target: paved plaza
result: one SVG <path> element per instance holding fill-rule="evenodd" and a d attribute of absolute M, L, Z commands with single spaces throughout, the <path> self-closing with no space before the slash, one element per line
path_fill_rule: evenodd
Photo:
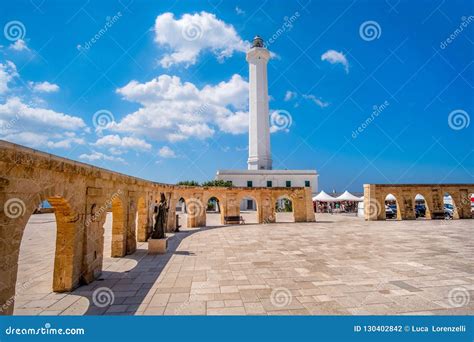
<path fill-rule="evenodd" d="M 472 220 L 436 221 L 366 221 L 352 216 L 319 214 L 314 223 L 281 223 L 265 225 L 254 224 L 255 215 L 245 215 L 247 225 L 219 227 L 217 214 L 208 215 L 209 227 L 186 229 L 171 236 L 169 252 L 165 255 L 147 255 L 147 243 L 139 243 L 137 253 L 121 258 L 110 258 L 111 218 L 109 213 L 105 226 L 105 249 L 104 270 L 100 279 L 71 293 L 51 293 L 55 238 L 55 220 L 53 214 L 32 215 L 26 229 L 21 248 L 15 310 L 16 315 L 230 315 L 351 315 L 424 314 L 430 315 L 451 314 L 474 314 L 474 227 Z"/>

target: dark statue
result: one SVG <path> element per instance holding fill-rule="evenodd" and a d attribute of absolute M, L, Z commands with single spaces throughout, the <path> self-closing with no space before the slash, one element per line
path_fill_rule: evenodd
<path fill-rule="evenodd" d="M 155 224 L 152 231 L 151 236 L 152 239 L 162 239 L 166 237 L 165 230 L 168 215 L 168 211 L 169 207 L 164 194 L 165 193 L 161 193 L 161 199 L 157 206 L 155 206 Z"/>

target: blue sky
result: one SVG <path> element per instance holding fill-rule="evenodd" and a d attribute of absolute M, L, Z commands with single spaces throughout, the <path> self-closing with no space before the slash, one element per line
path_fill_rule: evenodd
<path fill-rule="evenodd" d="M 4 29 L 0 39 L 0 138 L 139 177 L 169 183 L 191 179 L 201 181 L 213 179 L 217 169 L 246 168 L 247 152 L 248 70 L 244 51 L 255 34 L 262 35 L 273 55 L 268 66 L 270 104 L 273 129 L 271 140 L 274 168 L 299 169 L 318 169 L 321 189 L 361 191 L 363 183 L 447 183 L 472 182 L 474 170 L 473 138 L 473 74 L 474 14 L 472 1 L 294 1 L 285 3 L 274 1 L 106 1 L 102 2 L 70 1 L 66 3 L 33 0 L 2 3 L 0 23 Z"/>

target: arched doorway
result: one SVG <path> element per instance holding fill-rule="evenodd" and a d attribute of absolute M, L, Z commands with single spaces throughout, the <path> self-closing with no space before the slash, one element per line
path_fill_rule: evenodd
<path fill-rule="evenodd" d="M 387 220 L 397 220 L 401 219 L 401 215 L 400 210 L 397 199 L 396 198 L 393 194 L 389 193 L 385 198 L 384 202 L 385 218 Z"/>
<path fill-rule="evenodd" d="M 79 235 L 79 226 L 83 226 L 84 222 L 80 220 L 80 216 L 75 212 L 68 200 L 60 196 L 49 196 L 31 212 L 27 212 L 28 204 L 18 198 L 10 199 L 22 206 L 21 215 L 30 215 L 26 218 L 9 216 L 13 220 L 26 220 L 26 224 L 20 234 L 21 239 L 17 248 L 18 257 L 16 275 L 15 294 L 12 298 L 11 305 L 15 302 L 14 314 L 38 314 L 45 310 L 45 304 L 39 301 L 52 291 L 57 292 L 70 291 L 79 284 L 80 276 L 77 271 L 80 264 Z M 17 255 L 10 255 L 13 259 Z"/>
<path fill-rule="evenodd" d="M 456 206 L 456 204 L 453 197 L 450 193 L 446 192 L 443 197 L 443 203 L 444 215 L 445 219 L 459 219 L 459 215 Z"/>
<path fill-rule="evenodd" d="M 208 200 L 206 204 L 206 226 L 218 226 L 222 225 L 223 219 L 223 213 L 222 211 L 220 202 L 218 198 L 214 196 L 213 196 L 208 199 Z"/>
<path fill-rule="evenodd" d="M 417 194 L 414 199 L 414 209 L 415 219 L 424 219 L 431 218 L 430 212 L 426 202 L 425 197 L 421 194 Z"/>
<path fill-rule="evenodd" d="M 176 204 L 176 208 L 175 208 L 178 221 L 178 225 L 182 228 L 186 228 L 187 226 L 187 211 L 186 202 L 185 200 L 182 196 L 177 202 Z"/>
<path fill-rule="evenodd" d="M 274 205 L 275 205 L 275 222 L 295 222 L 294 217 L 294 212 L 293 203 L 290 197 L 286 195 L 281 195 L 283 196 L 278 197 Z"/>
<path fill-rule="evenodd" d="M 254 224 L 258 224 L 259 223 L 258 216 L 258 205 L 257 200 L 252 196 L 247 196 L 249 195 L 242 197 L 240 201 L 240 214 L 246 223 Z"/>

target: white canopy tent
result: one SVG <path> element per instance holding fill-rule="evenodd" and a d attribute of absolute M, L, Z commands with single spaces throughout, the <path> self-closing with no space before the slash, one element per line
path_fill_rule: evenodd
<path fill-rule="evenodd" d="M 394 195 L 390 194 L 388 194 L 385 199 L 385 201 L 396 201 L 396 199 Z"/>
<path fill-rule="evenodd" d="M 420 201 L 425 200 L 424 196 L 420 195 L 422 194 L 418 194 L 415 196 L 415 200 L 417 201 Z"/>
<path fill-rule="evenodd" d="M 346 191 L 335 199 L 338 201 L 352 201 L 357 202 L 362 201 L 364 200 L 358 197 L 353 195 L 347 191 Z"/>
<path fill-rule="evenodd" d="M 320 192 L 320 193 L 312 198 L 313 201 L 326 202 L 333 202 L 337 199 L 329 195 L 323 191 Z"/>

